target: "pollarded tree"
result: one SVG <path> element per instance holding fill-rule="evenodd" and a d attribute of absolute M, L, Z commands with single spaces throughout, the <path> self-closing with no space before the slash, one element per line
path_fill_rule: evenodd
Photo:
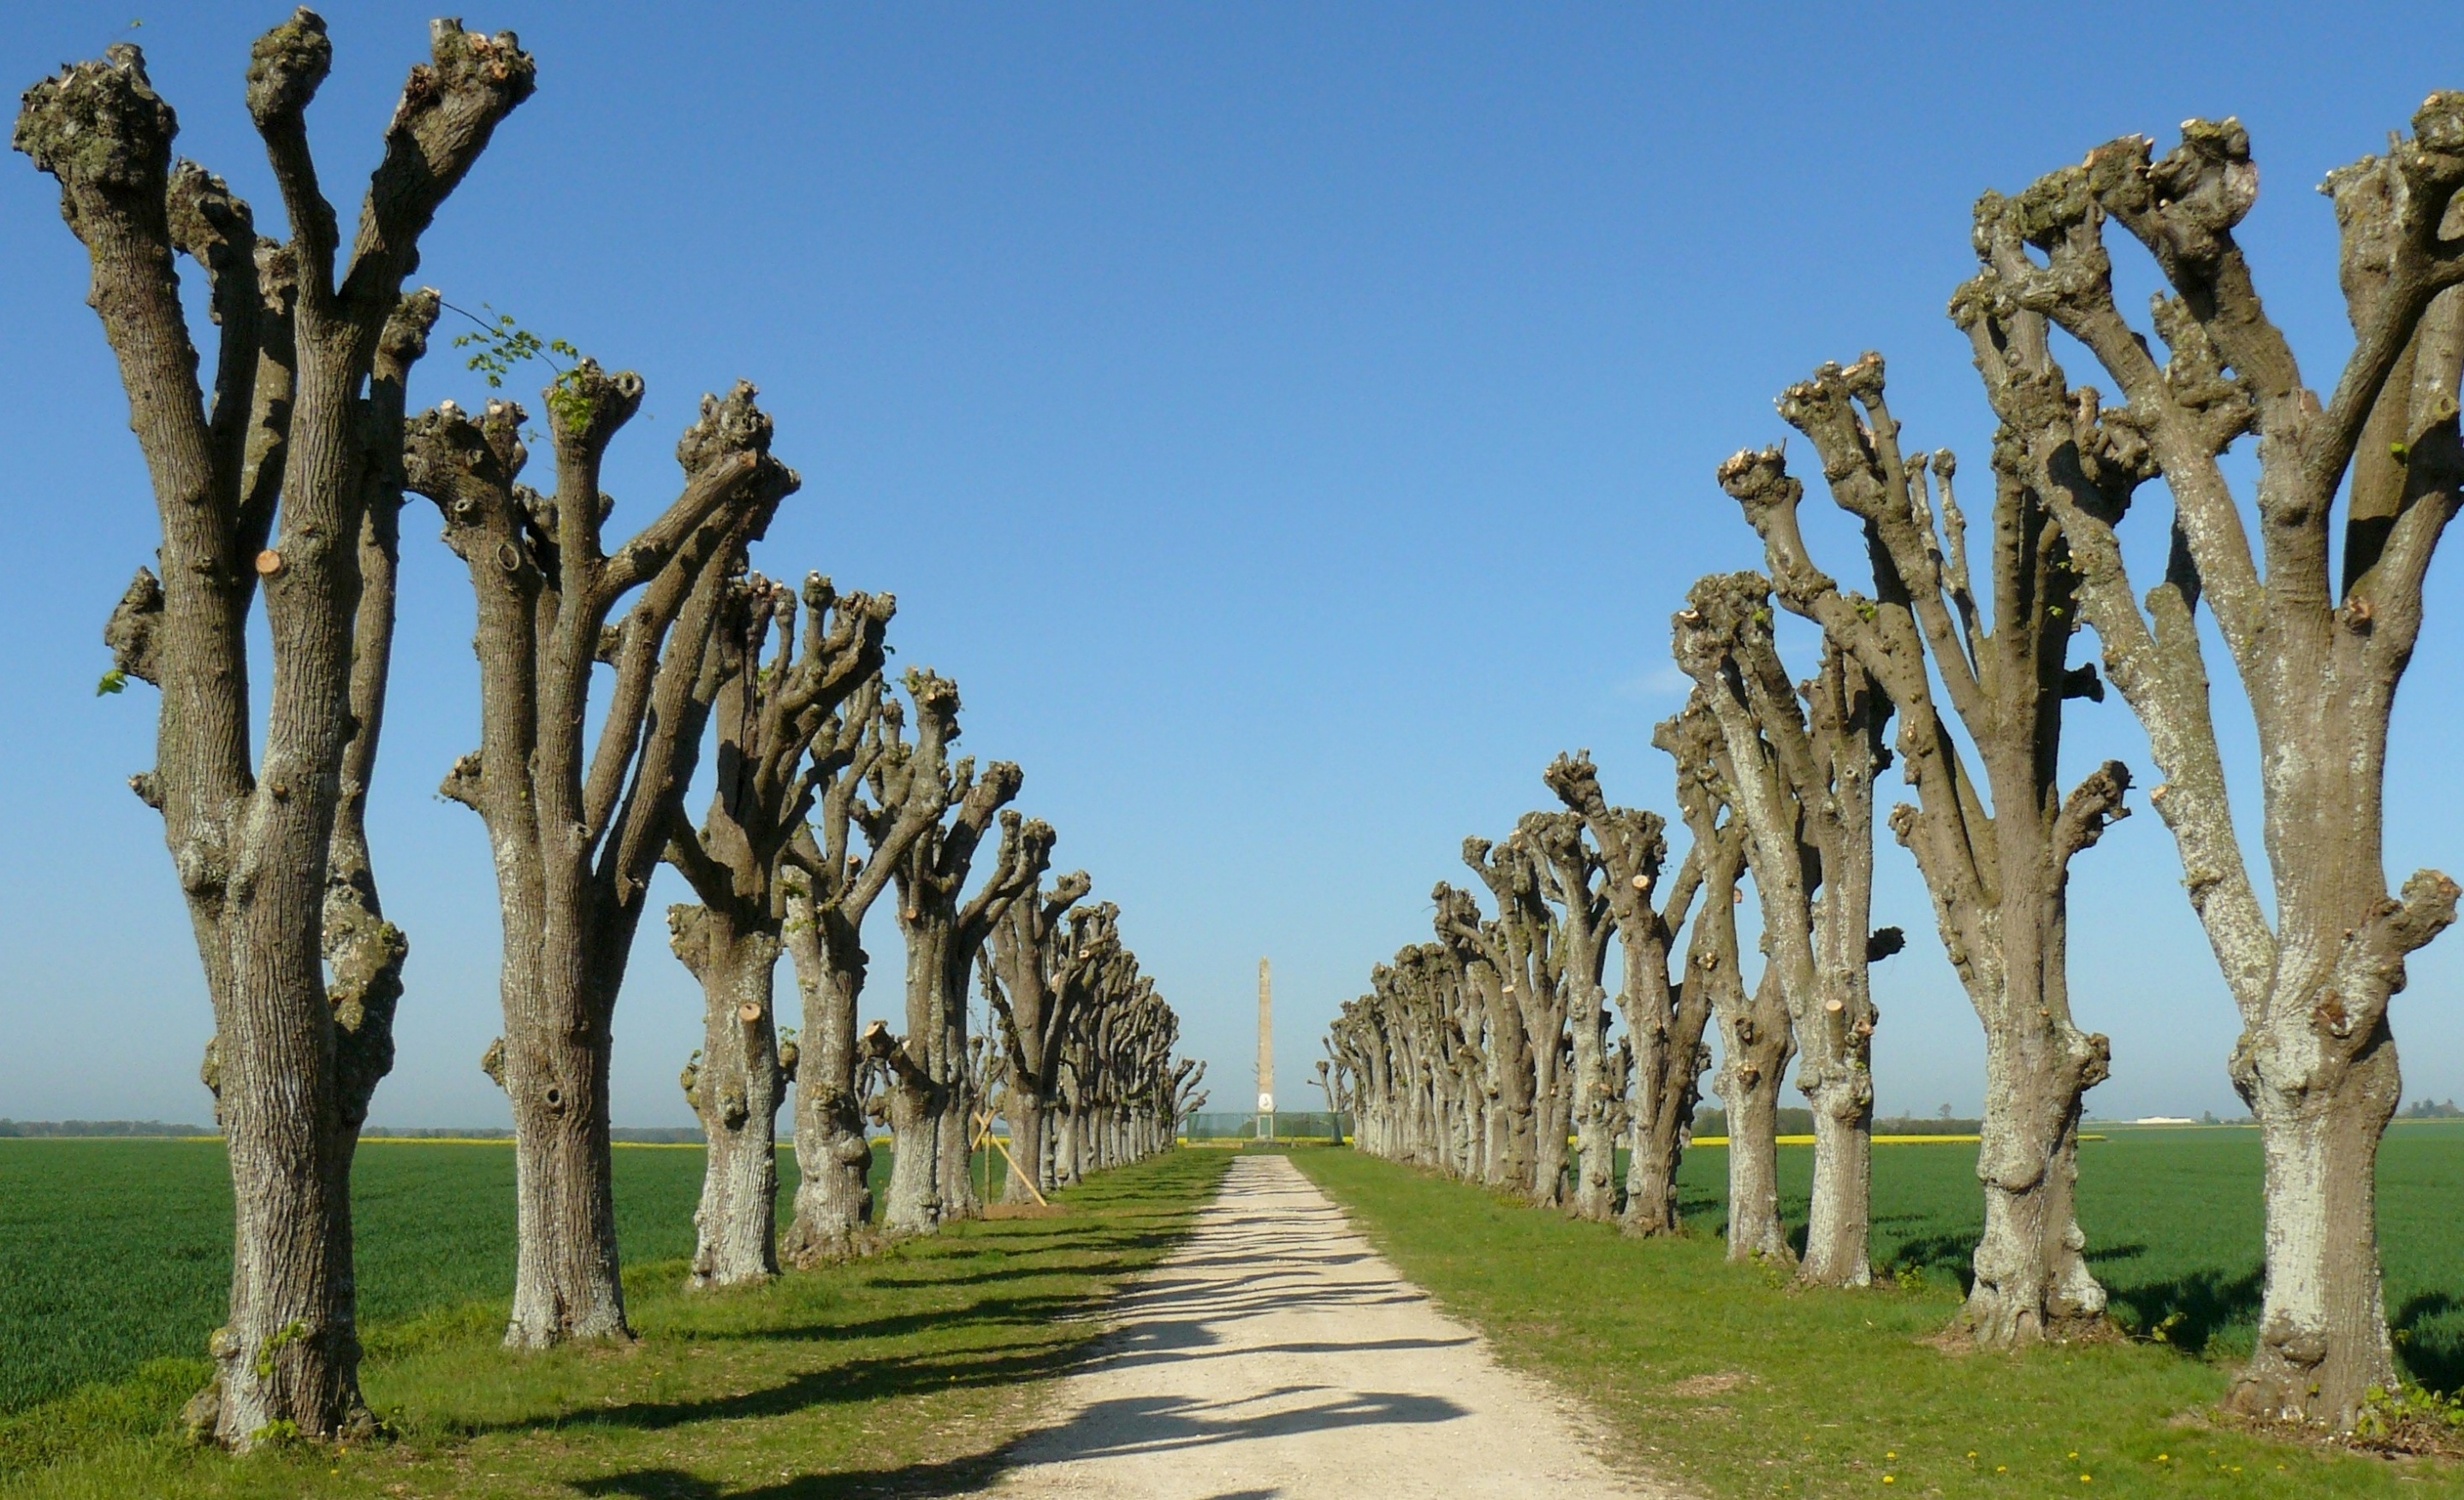
<path fill-rule="evenodd" d="M 1609 897 L 1597 887 L 1603 861 L 1586 840 L 1584 822 L 1576 812 L 1534 813 L 1518 820 L 1518 835 L 1534 852 L 1533 868 L 1541 895 L 1555 908 L 1557 1003 L 1569 1030 L 1572 1069 L 1566 1082 L 1574 1146 L 1573 1211 L 1578 1218 L 1605 1222 L 1616 1214 L 1615 1149 L 1623 1093 L 1612 1089 L 1612 1054 L 1608 1046 L 1609 1012 L 1602 980 L 1612 927 Z"/>
<path fill-rule="evenodd" d="M 997 923 L 1016 900 L 1032 894 L 1049 865 L 1055 833 L 1048 824 L 1006 809 L 1001 817 L 1002 835 L 992 870 L 973 897 L 947 909 L 946 941 L 927 944 L 926 955 L 946 962 L 934 1065 L 942 1087 L 941 1117 L 936 1136 L 936 1192 L 943 1221 L 979 1217 L 982 1206 L 973 1182 L 973 1154 L 986 1102 L 970 1068 L 970 1060 L 980 1055 L 984 1038 L 971 1035 L 968 1001 L 970 979 Z"/>
<path fill-rule="evenodd" d="M 933 1233 L 943 1220 L 971 1213 L 969 1108 L 964 1077 L 966 988 L 978 951 L 1008 902 L 1038 881 L 1047 861 L 1052 831 L 1039 821 L 1031 831 L 1014 815 L 1003 818 L 1004 840 L 994 870 L 972 898 L 964 893 L 974 858 L 997 813 L 1016 795 L 1023 777 L 1017 765 L 995 761 L 978 781 L 971 758 L 941 768 L 938 793 L 917 788 L 907 795 L 936 795 L 951 811 L 917 837 L 893 867 L 907 953 L 905 1035 L 894 1040 L 879 1023 L 869 1030 L 862 1046 L 892 1070 L 887 1112 L 893 1137 L 893 1161 L 884 1225 L 898 1234 Z M 875 788 L 876 799 L 887 798 L 886 766 Z"/>
<path fill-rule="evenodd" d="M 946 809 L 945 747 L 958 736 L 957 687 L 933 673 L 910 670 L 904 682 L 916 710 L 916 739 L 904 739 L 904 714 L 877 675 L 858 690 L 813 753 L 813 774 L 820 790 L 814 818 L 790 839 L 786 854 L 796 869 L 782 878 L 788 912 L 782 938 L 795 966 L 802 1004 L 802 1026 L 795 1067 L 798 1186 L 784 1254 L 800 1267 L 844 1258 L 863 1248 L 872 1204 L 857 1022 L 869 960 L 861 940 L 864 919 L 909 847 L 936 826 Z M 867 851 L 854 849 L 860 833 Z"/>
<path fill-rule="evenodd" d="M 1629 1232 L 1651 1235 L 1678 1232 L 1675 1180 L 1684 1132 L 1692 1117 L 1703 1066 L 1702 1042 L 1714 985 L 1711 975 L 1672 976 L 1669 963 L 1675 936 L 1705 881 L 1703 858 L 1690 852 L 1661 904 L 1654 904 L 1666 854 L 1662 819 L 1650 812 L 1609 805 L 1587 753 L 1555 759 L 1545 774 L 1546 782 L 1590 832 L 1606 877 L 1603 893 L 1621 945 L 1619 1006 L 1624 1018 L 1633 1083 L 1617 1092 L 1628 1109 L 1630 1154 L 1622 1224 Z"/>
<path fill-rule="evenodd" d="M 1477 1037 L 1482 1062 L 1480 1180 L 1488 1186 L 1525 1191 L 1532 1180 L 1539 1147 L 1534 1106 L 1535 1070 L 1522 1013 L 1503 976 L 1487 955 L 1504 944 L 1503 933 L 1491 932 L 1483 939 L 1484 918 L 1470 894 L 1441 881 L 1433 890 L 1433 925 L 1471 1013 L 1466 1016 L 1465 1029 Z"/>
<path fill-rule="evenodd" d="M 1879 1018 L 1870 994 L 1869 960 L 1900 946 L 1896 929 L 1870 932 L 1873 775 L 1885 761 L 1882 739 L 1890 706 L 1864 673 L 1837 644 L 1826 642 L 1820 673 L 1800 691 L 1793 688 L 1774 648 L 1769 581 L 1746 572 L 1698 581 L 1674 624 L 1675 659 L 1707 697 L 1727 749 L 1737 809 L 1748 828 L 1748 857 L 1762 904 L 1766 943 L 1799 1049 L 1797 1081 L 1814 1115 L 1815 1156 L 1806 1250 L 1798 1279 L 1814 1286 L 1864 1286 L 1870 1281 L 1871 1038 Z"/>
<path fill-rule="evenodd" d="M 2404 984 L 2406 959 L 2453 921 L 2459 890 L 2441 872 L 2421 871 L 2391 896 L 2383 864 L 2384 757 L 2394 695 L 2420 635 L 2425 574 L 2464 484 L 2456 399 L 2464 354 L 2463 93 L 2438 93 L 2414 115 L 2414 136 L 2328 176 L 2343 240 L 2342 285 L 2357 341 L 2326 400 L 2305 384 L 2287 337 L 2265 314 L 2233 229 L 2255 202 L 2258 173 L 2238 121 L 2187 121 L 2180 146 L 2160 161 L 2141 136 L 2111 142 L 2012 199 L 1989 192 L 1977 205 L 1974 240 L 1984 270 L 1955 299 L 2017 469 L 2053 508 L 2069 540 L 2080 606 L 2166 778 L 2149 798 L 2176 838 L 2189 893 L 2243 1020 L 2231 1075 L 2260 1122 L 2267 1164 L 2266 1289 L 2257 1344 L 2232 1400 L 2247 1412 L 2343 1424 L 2397 1374 L 2385 1317 L 2375 1230 L 2375 1153 L 2401 1090 L 2387 1004 Z M 2274 897 L 2272 923 L 2237 839 L 2213 722 L 2196 607 L 2206 603 L 2257 726 L 2262 826 Z M 2174 501 L 2172 543 L 2163 580 L 2139 604 L 2115 534 L 2137 483 L 2160 474 Z M 2102 225 L 2111 217 L 2145 247 L 2172 290 L 2150 308 L 2159 355 L 2117 308 Z M 2082 342 L 2127 400 L 2119 409 L 2069 385 L 2047 344 L 2048 321 Z M 2255 547 L 2222 458 L 2243 437 L 2255 437 Z M 2335 499 L 2346 493 L 2339 556 Z"/>
<path fill-rule="evenodd" d="M 1472 1180 L 1486 1180 L 1492 1164 L 1486 1158 L 1486 1121 L 1495 1111 L 1479 1037 L 1490 1001 L 1464 983 L 1465 968 L 1443 942 L 1406 946 L 1390 962 L 1373 966 L 1370 993 L 1347 1004 L 1326 1040 L 1334 1062 L 1329 1081 L 1331 1100 L 1346 1099 L 1360 1110 L 1356 1138 L 1366 1152 Z M 1604 1082 L 1615 1077 L 1613 1066 L 1603 1059 L 1599 1070 Z M 1515 1187 L 1528 1192 L 1528 1177 Z"/>
<path fill-rule="evenodd" d="M 1985 596 L 1972 585 L 1965 518 L 1956 501 L 1950 452 L 1925 455 L 1904 453 L 1885 399 L 1882 359 L 1870 353 L 1847 368 L 1828 364 L 1783 395 L 1780 413 L 1815 445 L 1834 502 L 1863 525 L 1875 590 L 1871 599 L 1841 587 L 1811 559 L 1797 521 L 1803 493 L 1776 450 L 1736 455 L 1720 475 L 1762 539 L 1778 599 L 1852 656 L 1897 709 L 1899 763 L 1919 799 L 1891 812 L 1894 833 L 1917 856 L 1947 950 L 1986 1032 L 1987 1072 L 1978 1168 L 1987 1206 L 1962 1324 L 1980 1344 L 2005 1348 L 2095 1332 L 2106 1302 L 2084 1259 L 2074 1205 L 2078 1133 L 2085 1092 L 2108 1075 L 2109 1044 L 2073 1023 L 2066 983 L 2067 884 L 2071 860 L 2121 816 L 2129 775 L 2118 761 L 2101 765 L 2064 798 L 2058 765 L 2063 701 L 2103 695 L 2093 666 L 2071 667 L 2067 648 L 2077 625 L 2076 579 L 2066 540 L 2014 448 L 1997 443 Z M 1982 789 L 1964 758 L 1934 691 L 1937 675 L 1982 764 Z"/>
<path fill-rule="evenodd" d="M 788 908 L 787 852 L 817 795 L 843 766 L 831 762 L 849 718 L 840 711 L 867 685 L 876 704 L 886 629 L 896 606 L 890 596 L 839 595 L 825 577 L 809 575 L 802 591 L 802 633 L 797 592 L 754 573 L 728 587 L 695 697 L 715 723 L 716 750 L 712 805 L 698 829 L 677 809 L 665 856 L 686 878 L 700 901 L 670 908 L 671 946 L 704 988 L 706 1039 L 683 1084 L 705 1130 L 706 1161 L 690 1285 L 705 1288 L 757 1283 L 777 1274 L 775 1117 L 796 1060 L 792 1042 L 782 1053 L 775 1023 L 774 982 Z"/>
<path fill-rule="evenodd" d="M 13 143 L 60 183 L 63 217 L 91 254 L 93 304 L 117 358 L 162 520 L 161 578 L 141 570 L 105 631 L 119 673 L 161 688 L 156 765 L 130 783 L 160 813 L 193 924 L 216 1022 L 206 1070 L 228 1143 L 236 1207 L 230 1318 L 211 1339 L 214 1378 L 186 1414 L 200 1434 L 243 1448 L 271 1429 L 332 1438 L 369 1424 L 360 1391 L 348 1171 L 371 1092 L 392 1061 L 391 1023 L 405 939 L 382 915 L 358 823 L 377 747 L 390 642 L 404 384 L 436 313 L 432 294 L 403 298 L 420 237 L 508 113 L 532 93 L 535 65 L 509 33 L 488 37 L 439 21 L 389 122 L 349 257 L 317 179 L 304 115 L 331 62 L 324 22 L 305 9 L 254 44 L 246 95 L 292 224 L 287 243 L 257 236 L 249 207 L 200 166 L 171 160 L 176 116 L 151 87 L 139 48 L 122 44 L 26 92 Z M 181 253 L 201 266 L 219 336 L 211 405 L 202 387 L 173 258 Z M 261 586 L 274 669 L 261 757 L 252 765 L 248 619 Z"/>
<path fill-rule="evenodd" d="M 1048 892 L 1039 889 L 1022 893 L 995 924 L 987 951 L 980 958 L 984 988 L 1008 1065 L 1006 1111 L 1013 1171 L 1003 1199 L 1011 1202 L 1033 1201 L 1045 1151 L 1045 1127 L 1057 1080 L 1061 1043 L 1073 1014 L 1092 998 L 1102 981 L 1102 966 L 1126 959 L 1117 936 L 1117 908 L 1111 903 L 1071 911 L 1092 886 L 1084 871 L 1060 877 Z"/>
<path fill-rule="evenodd" d="M 1529 1180 L 1516 1185 L 1536 1204 L 1552 1207 L 1563 1202 L 1572 1113 L 1565 1002 L 1558 981 L 1560 958 L 1555 946 L 1558 934 L 1541 892 L 1535 853 L 1519 832 L 1499 845 L 1475 836 L 1463 841 L 1463 858 L 1489 889 L 1500 912 L 1494 922 L 1467 926 L 1442 902 L 1437 915 L 1455 938 L 1477 945 L 1500 978 L 1505 1002 L 1517 1008 L 1532 1065 L 1532 1106 L 1535 1144 Z"/>
<path fill-rule="evenodd" d="M 613 1010 L 647 896 L 698 757 L 706 712 L 694 694 L 738 561 L 798 477 L 769 455 L 771 426 L 743 384 L 723 400 L 710 396 L 676 448 L 685 488 L 662 517 L 610 554 L 602 534 L 613 503 L 598 484 L 608 443 L 640 408 L 643 381 L 583 361 L 546 392 L 559 491 L 547 497 L 517 481 L 527 458 L 521 407 L 493 400 L 475 420 L 449 403 L 408 424 L 407 486 L 439 505 L 447 542 L 466 562 L 476 600 L 482 748 L 458 761 L 440 791 L 482 816 L 494 853 L 504 938 L 500 984 L 507 1029 L 483 1063 L 512 1103 L 517 1167 L 517 1281 L 506 1343 L 521 1348 L 627 1335 L 613 1212 L 607 1087 Z M 588 741 L 590 686 L 600 666 L 612 667 L 610 695 L 594 748 Z M 619 625 L 606 624 L 616 606 L 639 595 Z"/>
<path fill-rule="evenodd" d="M 1190 1119 L 1203 1109 L 1211 1095 L 1202 1086 L 1207 1065 L 1204 1060 L 1184 1060 L 1175 1070 L 1175 1100 L 1174 1122 L 1176 1134 L 1185 1130 Z"/>
<path fill-rule="evenodd" d="M 1698 685 L 1683 712 L 1656 727 L 1655 743 L 1677 761 L 1676 798 L 1694 843 L 1687 864 L 1701 871 L 1705 902 L 1689 932 L 1684 990 L 1717 1021 L 1723 1040 L 1723 1064 L 1715 1081 L 1727 1119 L 1728 1177 L 1727 1240 L 1729 1259 L 1793 1260 L 1779 1214 L 1776 1148 L 1778 1092 L 1795 1046 L 1789 1012 L 1770 964 L 1750 992 L 1744 983 L 1735 918 L 1746 857 L 1746 825 L 1734 805 L 1726 741 L 1708 699 Z"/>
<path fill-rule="evenodd" d="M 1171 1059 L 1178 1036 L 1178 1019 L 1149 977 L 1138 973 L 1124 989 L 1110 990 L 1101 1005 L 1082 1014 L 1069 1045 L 1068 1068 L 1079 1076 L 1078 1119 L 1061 1133 L 1074 1154 L 1070 1179 L 1139 1160 L 1171 1147 L 1178 1073 Z"/>

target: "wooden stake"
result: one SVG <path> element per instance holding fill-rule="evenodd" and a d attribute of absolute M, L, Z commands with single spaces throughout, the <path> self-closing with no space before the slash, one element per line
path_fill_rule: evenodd
<path fill-rule="evenodd" d="M 1041 1192 L 1031 1175 L 1025 1172 L 1011 1154 L 1005 1141 L 993 1134 L 993 1116 L 987 1112 L 975 1117 L 979 1133 L 970 1152 L 988 1141 L 1000 1152 L 1021 1182 L 1025 1186 L 1039 1206 L 1050 1207 L 1048 1202 Z"/>

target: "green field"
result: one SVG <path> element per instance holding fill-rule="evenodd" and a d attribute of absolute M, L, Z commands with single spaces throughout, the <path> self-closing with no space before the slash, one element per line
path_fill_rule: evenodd
<path fill-rule="evenodd" d="M 1981 1218 L 1971 1145 L 1891 1145 L 1875 1151 L 1876 1264 L 1896 1273 L 1870 1292 L 1804 1292 L 1774 1268 L 1727 1265 L 1720 1238 L 1726 1160 L 1714 1147 L 1690 1153 L 1681 1180 L 1691 1237 L 1647 1243 L 1353 1152 L 1294 1152 L 1294 1159 L 1345 1207 L 1400 1269 L 1490 1336 L 1505 1358 L 1581 1393 L 1607 1423 L 1614 1451 L 1701 1492 L 1724 1496 L 2154 1494 L 2158 1496 L 2464 1495 L 2464 1467 L 2289 1446 L 2210 1421 L 2256 1310 L 2261 1235 L 2258 1144 L 2254 1130 L 2116 1130 L 2082 1148 L 2080 1217 L 2122 1323 L 2167 1336 L 2020 1356 L 1947 1355 L 1926 1342 L 1956 1312 L 1967 1257 Z M 2415 1377 L 2446 1389 L 2458 1379 L 2464 1249 L 2446 1229 L 2464 1182 L 2464 1127 L 2409 1123 L 2391 1131 L 2382 1160 L 2382 1219 L 2390 1309 Z M 1801 1223 L 1811 1151 L 1782 1148 L 1784 1208 Z"/>
<path fill-rule="evenodd" d="M 150 1358 L 202 1357 L 207 1336 L 222 1321 L 230 1276 L 231 1192 L 218 1140 L 0 1139 L 0 1413 L 127 1374 Z M 421 1314 L 474 1301 L 508 1303 L 514 1273 L 514 1166 L 508 1144 L 371 1140 L 361 1148 L 353 1180 L 361 1316 L 371 1336 Z M 628 1266 L 690 1257 L 702 1166 L 699 1148 L 618 1145 L 614 1155 L 619 1236 Z M 781 1150 L 782 1224 L 797 1179 L 792 1152 Z M 889 1153 L 877 1148 L 872 1178 L 877 1196 L 887 1185 Z M 978 1181 L 994 1181 L 990 1153 L 979 1153 Z"/>
<path fill-rule="evenodd" d="M 2163 1327 L 2166 1341 L 2193 1354 L 2236 1359 L 2250 1350 L 2261 1290 L 2261 1149 L 2255 1128 L 2116 1128 L 2081 1145 L 2079 1202 L 2089 1258 L 2123 1326 L 2142 1335 Z M 2464 1386 L 2464 1244 L 2451 1230 L 2457 1202 L 2464 1200 L 2464 1122 L 2407 1122 L 2391 1127 L 2381 1154 L 2380 1216 L 2388 1312 L 2411 1377 L 2443 1392 Z M 1876 1149 L 1873 1254 L 1878 1268 L 1916 1270 L 1961 1288 L 1983 1214 L 1972 1146 L 1895 1144 Z M 1726 1150 L 1707 1146 L 1688 1153 L 1681 1174 L 1681 1204 L 1691 1225 L 1710 1237 L 1723 1232 Z M 1801 1225 L 1810 1181 L 1811 1149 L 1781 1149 L 1783 1214 Z"/>
<path fill-rule="evenodd" d="M 122 1202 L 55 1188 L 77 1163 L 8 1158 L 17 1214 L 37 1183 L 63 1216 L 41 1221 L 50 1251 L 84 1257 L 95 1286 L 46 1276 L 48 1328 L 101 1308 L 127 1343 L 172 1344 L 173 1356 L 0 1417 L 0 1495 L 14 1497 L 718 1495 L 775 1484 L 779 1494 L 947 1493 L 997 1471 L 999 1449 L 1029 1422 L 1037 1381 L 1064 1370 L 1104 1324 L 1092 1315 L 1111 1288 L 1169 1251 L 1229 1158 L 1184 1152 L 1097 1177 L 1060 1198 L 1057 1215 L 963 1224 L 861 1262 L 787 1275 L 761 1290 L 695 1295 L 682 1290 L 699 1151 L 619 1149 L 616 1162 L 634 1344 L 511 1356 L 499 1347 L 510 1269 L 510 1155 L 502 1146 L 409 1146 L 363 1152 L 360 1202 L 386 1202 L 392 1217 L 362 1221 L 369 1320 L 363 1387 L 395 1439 L 365 1448 L 273 1448 L 235 1462 L 174 1437 L 171 1417 L 207 1372 L 193 1336 L 151 1332 L 147 1323 L 212 1319 L 218 1270 L 198 1271 L 219 1235 L 211 1145 L 176 1152 L 123 1142 L 107 1179 Z M 13 1290 L 5 1305 L 14 1352 L 42 1355 Z M 10 1240 L 11 1288 L 26 1284 L 23 1243 Z M 101 1365 L 125 1365 L 139 1350 L 104 1347 Z M 196 1253 L 160 1254 L 175 1239 Z"/>

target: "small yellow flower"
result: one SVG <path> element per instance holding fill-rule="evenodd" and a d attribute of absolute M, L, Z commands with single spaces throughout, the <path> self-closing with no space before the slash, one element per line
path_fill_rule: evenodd
<path fill-rule="evenodd" d="M 1896 1483 L 1895 1476 L 1887 1474 L 1881 1477 L 1883 1485 L 1891 1485 Z"/>
<path fill-rule="evenodd" d="M 2160 1453 L 2157 1457 L 2156 1462 L 2161 1463 L 2165 1463 L 2169 1462 L 2169 1454 Z"/>
<path fill-rule="evenodd" d="M 1896 1451 L 1886 1451 L 1885 1456 L 1886 1460 L 1896 1460 L 1897 1456 Z"/>

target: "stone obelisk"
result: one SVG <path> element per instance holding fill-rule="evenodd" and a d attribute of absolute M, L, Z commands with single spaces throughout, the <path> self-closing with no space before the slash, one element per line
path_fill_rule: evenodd
<path fill-rule="evenodd" d="M 1269 961 L 1262 957 L 1259 967 L 1259 1004 L 1257 1074 L 1261 1138 L 1272 1138 L 1274 1132 L 1273 1116 L 1275 1110 L 1273 1092 L 1274 1077 L 1272 1052 L 1272 992 Z"/>

